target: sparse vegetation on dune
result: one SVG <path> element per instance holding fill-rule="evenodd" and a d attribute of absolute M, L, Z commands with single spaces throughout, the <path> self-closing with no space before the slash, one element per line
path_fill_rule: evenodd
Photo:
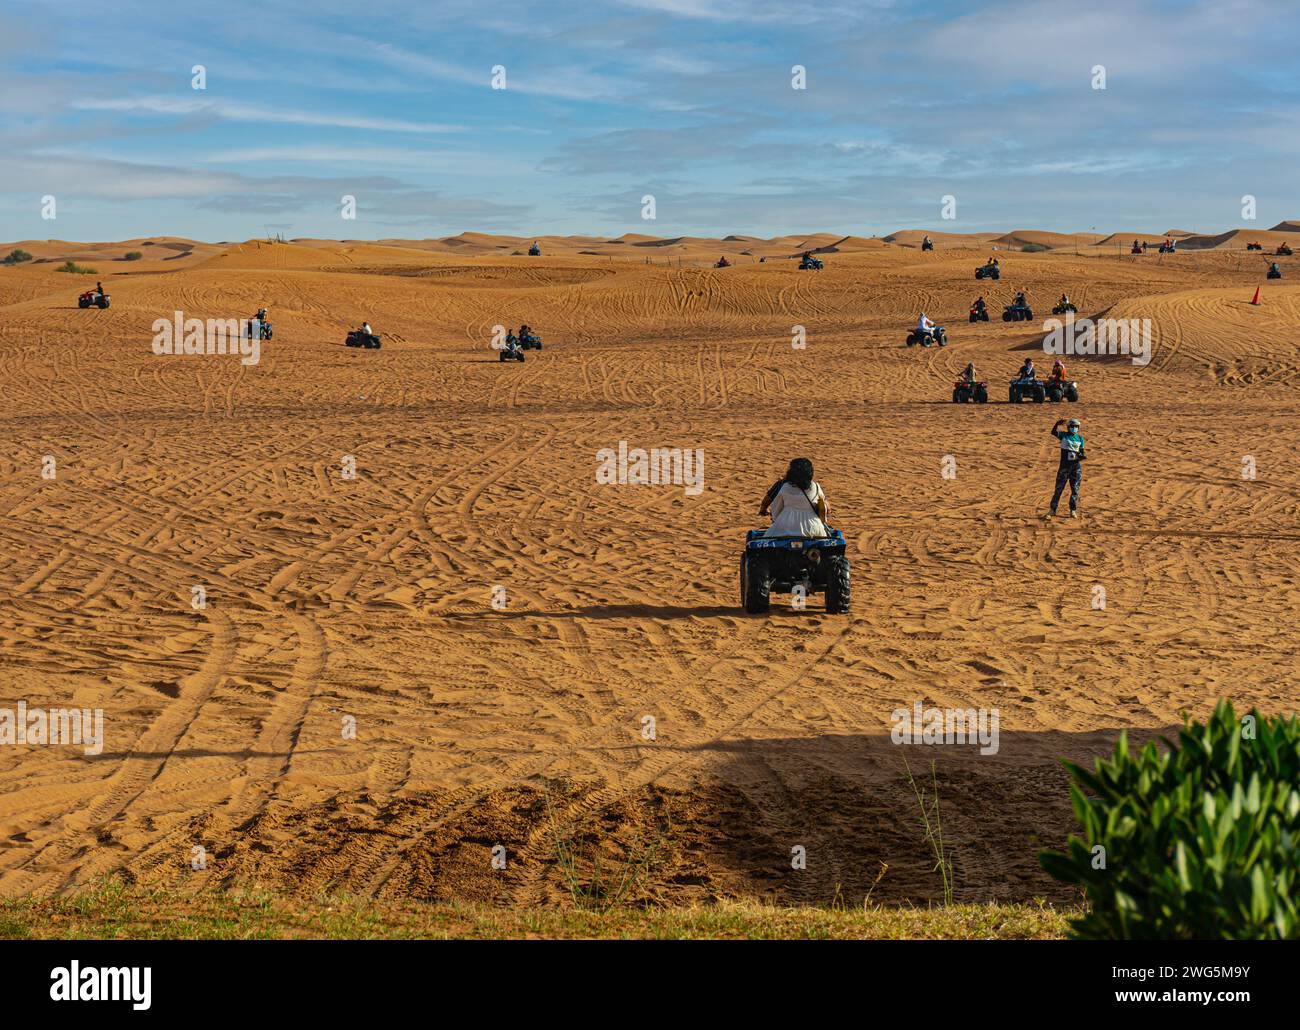
<path fill-rule="evenodd" d="M 784 908 L 758 902 L 727 901 L 704 907 L 501 908 L 480 904 L 397 903 L 345 896 L 307 900 L 253 890 L 189 893 L 125 885 L 109 879 L 70 895 L 49 899 L 0 901 L 0 939 L 416 939 L 420 938 L 699 939 L 1056 939 L 1064 937 L 1071 912 L 1043 904 L 945 906 L 941 908 Z"/>

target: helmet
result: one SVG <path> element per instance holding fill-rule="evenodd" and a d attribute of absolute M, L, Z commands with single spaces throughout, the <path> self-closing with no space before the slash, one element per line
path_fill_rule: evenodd
<path fill-rule="evenodd" d="M 1070 430 L 1076 430 L 1080 428 L 1080 423 L 1078 419 L 1072 418 L 1067 422 L 1067 428 Z"/>

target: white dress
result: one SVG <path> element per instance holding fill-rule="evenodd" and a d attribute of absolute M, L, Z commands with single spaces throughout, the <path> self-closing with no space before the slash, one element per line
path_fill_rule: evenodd
<path fill-rule="evenodd" d="M 828 536 L 826 526 L 818 516 L 815 505 L 817 501 L 825 499 L 820 485 L 814 481 L 807 492 L 788 482 L 783 484 L 772 503 L 770 509 L 773 520 L 771 525 L 765 532 L 765 537 L 787 537 L 816 538 Z"/>

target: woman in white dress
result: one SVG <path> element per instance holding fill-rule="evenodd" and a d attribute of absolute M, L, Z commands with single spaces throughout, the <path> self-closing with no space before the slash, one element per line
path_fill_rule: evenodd
<path fill-rule="evenodd" d="M 825 523 L 828 507 L 824 492 L 813 478 L 813 465 L 809 459 L 800 458 L 792 461 L 784 478 L 769 491 L 760 510 L 760 515 L 771 514 L 773 524 L 764 532 L 766 537 L 820 538 L 828 535 Z"/>

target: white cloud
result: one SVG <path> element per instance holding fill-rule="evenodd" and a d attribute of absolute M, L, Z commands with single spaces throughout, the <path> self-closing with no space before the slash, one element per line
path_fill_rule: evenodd
<path fill-rule="evenodd" d="M 393 119 L 267 107 L 255 104 L 197 99 L 181 99 L 163 96 L 106 99 L 91 99 L 75 101 L 72 106 L 80 110 L 134 112 L 179 116 L 206 115 L 230 121 L 288 124 L 410 133 L 452 133 L 464 131 L 460 126 Z"/>

